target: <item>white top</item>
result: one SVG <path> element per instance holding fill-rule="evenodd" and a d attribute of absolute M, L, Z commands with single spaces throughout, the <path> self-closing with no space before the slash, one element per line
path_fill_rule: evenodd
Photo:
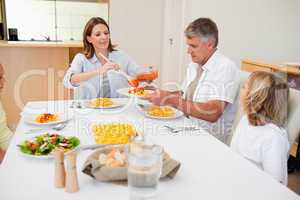
<path fill-rule="evenodd" d="M 67 71 L 64 78 L 64 83 L 65 87 L 70 88 L 75 88 L 80 86 L 78 85 L 72 85 L 70 81 L 72 75 L 80 73 L 94 70 L 102 66 L 101 62 L 98 59 L 95 54 L 91 59 L 87 59 L 83 53 L 78 53 L 74 58 L 69 69 Z M 138 72 L 139 67 L 134 60 L 120 50 L 110 52 L 108 57 L 111 61 L 120 65 L 121 70 L 128 74 L 128 75 L 133 76 Z M 82 93 L 81 98 L 83 99 L 90 99 L 100 97 L 100 93 L 101 87 L 102 76 L 98 75 L 80 84 Z M 107 77 L 109 81 L 110 89 L 110 97 L 115 98 L 120 96 L 116 91 L 120 88 L 128 87 L 128 84 L 126 78 L 118 73 L 112 70 L 107 72 Z"/>
<path fill-rule="evenodd" d="M 180 200 L 184 199 L 195 200 L 203 199 L 216 200 L 295 200 L 299 199 L 298 195 L 263 172 L 203 130 L 191 132 L 170 133 L 164 126 L 191 126 L 190 120 L 183 117 L 172 120 L 159 120 L 147 118 L 136 109 L 134 99 L 130 99 L 131 103 L 122 108 L 106 110 L 86 109 L 70 109 L 71 101 L 29 102 L 22 112 L 38 113 L 42 111 L 55 112 L 74 113 L 76 119 L 69 121 L 68 126 L 58 133 L 65 135 L 74 135 L 80 138 L 82 144 L 88 144 L 92 142 L 89 130 L 92 121 L 99 123 L 116 121 L 121 122 L 129 122 L 133 124 L 144 133 L 146 137 L 156 143 L 161 144 L 171 157 L 181 162 L 181 166 L 174 179 L 166 179 L 159 182 L 159 199 L 168 200 Z M 65 192 L 64 189 L 58 189 L 54 187 L 54 160 L 41 160 L 23 156 L 18 150 L 17 144 L 40 133 L 25 134 L 27 129 L 37 128 L 24 123 L 24 117 L 19 123 L 4 160 L 0 167 L 0 200 L 36 199 L 51 200 L 70 200 L 101 199 L 105 200 L 128 199 L 128 189 L 126 185 L 98 182 L 81 172 L 83 164 L 92 151 L 81 151 L 77 157 L 77 171 L 80 190 L 74 194 Z"/>
<path fill-rule="evenodd" d="M 224 142 L 226 142 L 228 136 L 231 132 L 231 130 L 237 107 L 236 101 L 239 88 L 240 78 L 240 71 L 232 61 L 218 52 L 217 50 L 202 67 L 203 71 L 201 75 L 193 97 L 193 102 L 206 102 L 212 100 L 219 100 L 224 101 L 228 103 L 223 114 L 216 123 L 211 123 L 203 120 L 191 117 L 191 119 L 195 120 L 198 124 L 205 128 L 219 139 Z M 186 78 L 183 85 L 183 90 L 185 93 L 189 85 L 195 78 L 197 69 L 199 65 L 195 63 L 190 63 L 187 70 Z"/>
<path fill-rule="evenodd" d="M 7 125 L 7 121 L 6 114 L 3 108 L 1 101 L 0 102 L 0 149 L 5 150 L 8 148 L 10 141 L 13 136 L 13 134 L 10 129 L 9 129 Z"/>
<path fill-rule="evenodd" d="M 243 116 L 237 127 L 231 143 L 231 148 L 241 155 L 249 160 L 255 164 L 260 168 L 282 183 L 287 185 L 287 162 L 289 151 L 289 145 L 287 133 L 283 128 L 280 128 L 274 124 L 270 123 L 263 126 L 255 126 L 251 125 L 248 121 L 247 116 Z"/>

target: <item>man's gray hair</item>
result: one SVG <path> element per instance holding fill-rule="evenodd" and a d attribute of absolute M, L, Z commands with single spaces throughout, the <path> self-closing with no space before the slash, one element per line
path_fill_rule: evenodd
<path fill-rule="evenodd" d="M 217 26 L 215 22 L 208 18 L 199 18 L 189 24 L 185 31 L 185 36 L 188 38 L 198 37 L 199 38 L 204 42 L 206 42 L 210 39 L 213 39 L 214 43 L 214 47 L 217 47 L 218 43 L 218 30 Z"/>

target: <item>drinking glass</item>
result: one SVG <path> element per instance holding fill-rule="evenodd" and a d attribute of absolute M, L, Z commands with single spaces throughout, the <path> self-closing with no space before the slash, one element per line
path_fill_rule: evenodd
<path fill-rule="evenodd" d="M 151 198 L 157 196 L 158 192 L 158 187 L 159 179 L 161 175 L 162 167 L 162 160 L 163 150 L 161 146 L 153 144 L 147 144 L 144 142 L 134 142 L 129 144 L 127 152 L 128 154 L 128 183 L 130 198 L 131 200 L 138 199 L 146 199 Z"/>

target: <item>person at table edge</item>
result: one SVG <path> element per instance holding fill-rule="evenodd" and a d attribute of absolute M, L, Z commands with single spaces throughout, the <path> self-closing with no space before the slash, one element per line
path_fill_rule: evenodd
<path fill-rule="evenodd" d="M 145 98 L 154 104 L 159 105 L 168 105 L 176 108 L 182 111 L 199 125 L 206 129 L 220 140 L 225 143 L 229 144 L 229 137 L 237 106 L 235 103 L 237 98 L 240 79 L 240 71 L 232 61 L 223 55 L 217 50 L 218 40 L 218 29 L 216 24 L 210 18 L 199 18 L 189 24 L 185 31 L 186 41 L 188 48 L 188 52 L 191 56 L 192 62 L 189 64 L 183 85 L 181 90 L 172 92 L 160 89 L 158 89 L 153 93 L 146 96 Z"/>
<path fill-rule="evenodd" d="M 108 24 L 101 17 L 93 17 L 86 24 L 83 34 L 83 40 L 84 48 L 83 53 L 78 53 L 74 58 L 69 69 L 67 71 L 64 78 L 64 85 L 68 88 L 78 88 L 80 85 L 80 98 L 85 99 L 89 99 L 101 97 L 117 97 L 121 96 L 117 93 L 117 89 L 128 87 L 128 84 L 126 78 L 115 71 L 119 69 L 131 76 L 136 76 L 140 67 L 136 63 L 136 62 L 123 52 L 115 48 L 111 41 L 110 34 L 110 30 Z M 109 62 L 99 55 L 103 55 L 110 60 Z"/>
<path fill-rule="evenodd" d="M 3 108 L 1 101 L 0 102 L 0 164 L 4 158 L 6 151 L 13 136 L 13 134 L 11 130 L 9 129 L 7 125 L 6 114 Z M 3 89 L 5 84 L 5 79 L 4 72 L 5 74 L 4 68 L 0 63 L 0 91 L 1 93 Z"/>

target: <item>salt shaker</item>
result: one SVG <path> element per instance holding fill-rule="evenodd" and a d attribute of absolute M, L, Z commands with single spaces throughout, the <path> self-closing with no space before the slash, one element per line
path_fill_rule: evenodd
<path fill-rule="evenodd" d="M 67 161 L 66 174 L 66 186 L 65 191 L 71 193 L 79 191 L 78 179 L 77 175 L 76 162 L 76 154 L 74 151 L 66 156 Z"/>
<path fill-rule="evenodd" d="M 64 151 L 61 149 L 57 149 L 54 151 L 55 165 L 55 170 L 54 183 L 55 187 L 60 188 L 64 188 L 65 186 L 65 174 L 64 157 Z"/>

